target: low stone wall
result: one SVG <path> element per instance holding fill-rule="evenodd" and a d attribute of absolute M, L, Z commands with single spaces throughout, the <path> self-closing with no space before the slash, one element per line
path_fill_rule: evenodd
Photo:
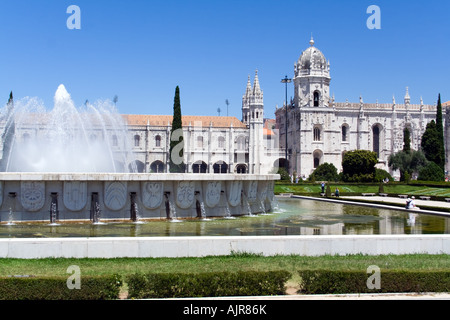
<path fill-rule="evenodd" d="M 344 236 L 253 236 L 243 237 L 235 236 L 213 237 L 173 237 L 129 238 L 78 238 L 14 239 L 0 239 L 0 258 L 17 258 L 28 259 L 53 257 L 58 258 L 105 258 L 136 257 L 140 258 L 153 257 L 196 257 L 220 255 L 228 255 L 234 252 L 242 252 L 260 254 L 267 256 L 276 255 L 293 255 L 310 256 L 362 254 L 373 255 L 396 254 L 450 254 L 450 235 L 370 235 Z"/>
<path fill-rule="evenodd" d="M 253 214 L 271 210 L 274 181 L 279 179 L 279 175 L 223 174 L 116 174 L 52 173 L 0 173 L 0 223 L 11 220 L 18 221 L 91 220 L 95 222 L 99 219 L 133 219 L 137 215 L 142 218 L 192 218 L 204 215 L 214 217 L 245 214 L 249 209 Z"/>

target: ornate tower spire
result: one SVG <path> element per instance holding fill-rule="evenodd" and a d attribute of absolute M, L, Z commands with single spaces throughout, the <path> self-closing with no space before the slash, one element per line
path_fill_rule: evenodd
<path fill-rule="evenodd" d="M 253 95 L 257 96 L 262 95 L 262 93 L 259 82 L 258 74 L 258 70 L 256 70 L 255 73 L 255 77 L 253 87 Z"/>
<path fill-rule="evenodd" d="M 251 84 L 250 75 L 248 75 L 248 79 L 246 91 L 245 96 L 250 96 L 251 92 L 252 92 L 252 88 Z"/>
<path fill-rule="evenodd" d="M 252 94 L 252 88 L 250 79 L 250 75 L 248 75 L 248 78 L 246 90 L 245 94 L 243 95 L 242 102 L 242 122 L 245 122 L 243 123 L 248 124 L 249 122 L 250 111 L 249 110 L 250 107 L 249 106 Z"/>
<path fill-rule="evenodd" d="M 409 89 L 410 88 L 406 87 L 406 92 L 404 100 L 405 104 L 408 105 L 410 104 L 410 100 Z"/>

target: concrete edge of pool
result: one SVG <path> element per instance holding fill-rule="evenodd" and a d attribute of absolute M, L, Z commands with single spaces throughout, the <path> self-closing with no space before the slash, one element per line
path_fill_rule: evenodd
<path fill-rule="evenodd" d="M 101 238 L 48 238 L 0 239 L 0 258 L 36 259 L 45 258 L 120 258 L 124 257 L 137 258 L 180 257 L 198 257 L 224 255 L 229 255 L 235 252 L 242 252 L 260 254 L 265 256 L 284 255 L 318 256 L 325 255 L 345 255 L 362 254 L 366 255 L 405 254 L 450 254 L 450 235 L 339 235 L 335 236 L 235 236 L 169 237 L 151 237 L 133 238 L 121 237 L 113 238 L 109 237 Z"/>
<path fill-rule="evenodd" d="M 402 207 L 396 206 L 388 202 L 384 204 L 370 202 L 369 196 L 364 199 L 358 198 L 361 201 L 355 201 L 350 197 L 345 197 L 337 199 L 323 198 L 304 196 L 293 195 L 288 197 L 277 196 L 278 199 L 297 199 L 306 200 L 327 202 L 343 204 L 348 205 L 352 205 L 364 207 L 371 207 L 381 209 L 401 211 L 410 213 L 419 214 L 438 215 L 436 216 L 450 217 L 450 212 L 431 210 L 422 208 L 421 210 L 415 210 L 407 209 Z"/>

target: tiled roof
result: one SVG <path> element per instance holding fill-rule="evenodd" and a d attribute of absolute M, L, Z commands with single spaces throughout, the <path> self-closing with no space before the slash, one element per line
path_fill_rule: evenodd
<path fill-rule="evenodd" d="M 274 136 L 275 134 L 273 131 L 273 130 L 267 128 L 263 128 L 263 132 L 264 136 Z"/>
<path fill-rule="evenodd" d="M 219 128 L 229 128 L 232 124 L 234 128 L 246 128 L 246 125 L 239 120 L 235 117 L 215 116 L 182 116 L 182 123 L 183 127 L 188 127 L 190 124 L 192 127 L 196 126 L 209 127 L 212 123 L 212 127 Z M 169 115 L 122 115 L 126 121 L 128 125 L 145 125 L 149 124 L 151 126 L 166 126 L 172 122 L 173 116 Z"/>

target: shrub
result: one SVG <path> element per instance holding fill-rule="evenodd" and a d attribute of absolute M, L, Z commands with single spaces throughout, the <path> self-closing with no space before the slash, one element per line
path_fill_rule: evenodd
<path fill-rule="evenodd" d="M 277 172 L 277 175 L 278 173 L 280 175 L 280 179 L 283 181 L 290 181 L 290 177 L 288 171 L 284 168 L 279 168 Z"/>
<path fill-rule="evenodd" d="M 338 175 L 337 168 L 332 164 L 328 163 L 324 163 L 320 165 L 319 165 L 310 176 L 309 179 L 311 181 L 337 181 L 339 177 Z"/>
<path fill-rule="evenodd" d="M 130 298 L 146 298 L 201 297 L 234 296 L 244 296 L 273 295 L 284 294 L 286 281 L 291 277 L 290 273 L 286 271 L 256 272 L 257 271 L 245 272 L 217 272 L 193 274 L 175 273 L 160 274 L 156 273 L 142 274 L 135 274 L 128 277 L 127 280 Z"/>
<path fill-rule="evenodd" d="M 342 163 L 343 169 L 343 180 L 349 182 L 371 182 L 375 177 L 375 165 L 377 164 L 378 160 L 377 154 L 374 152 L 366 150 L 357 150 L 353 151 L 345 152 Z"/>
<path fill-rule="evenodd" d="M 371 276 L 364 271 L 343 271 L 321 270 L 301 270 L 299 273 L 302 280 L 300 284 L 300 292 L 306 294 L 330 294 L 353 293 L 390 293 L 413 292 L 450 292 L 450 271 L 407 271 L 385 270 L 381 270 L 381 284 L 380 289 L 368 289 L 367 284 L 367 279 Z"/>
<path fill-rule="evenodd" d="M 326 188 L 326 192 L 325 196 L 328 198 L 332 197 L 331 196 L 331 188 L 328 184 Z"/>
<path fill-rule="evenodd" d="M 81 279 L 81 285 L 80 289 L 69 289 L 67 286 L 67 277 L 25 278 L 16 278 L 12 277 L 6 278 L 0 278 L 0 299 L 5 300 L 100 300 L 117 299 L 122 282 L 117 274 L 112 276 L 98 276 L 100 277 L 84 276 Z"/>
<path fill-rule="evenodd" d="M 382 169 L 376 168 L 375 172 L 375 176 L 374 181 L 377 182 L 381 182 L 387 178 L 390 181 L 394 181 L 393 177 L 387 171 Z"/>
<path fill-rule="evenodd" d="M 418 180 L 427 181 L 436 181 L 440 182 L 445 180 L 445 176 L 444 172 L 441 167 L 440 167 L 435 163 L 431 161 L 429 162 L 428 162 L 426 166 L 421 169 L 420 169 L 419 173 Z"/>

